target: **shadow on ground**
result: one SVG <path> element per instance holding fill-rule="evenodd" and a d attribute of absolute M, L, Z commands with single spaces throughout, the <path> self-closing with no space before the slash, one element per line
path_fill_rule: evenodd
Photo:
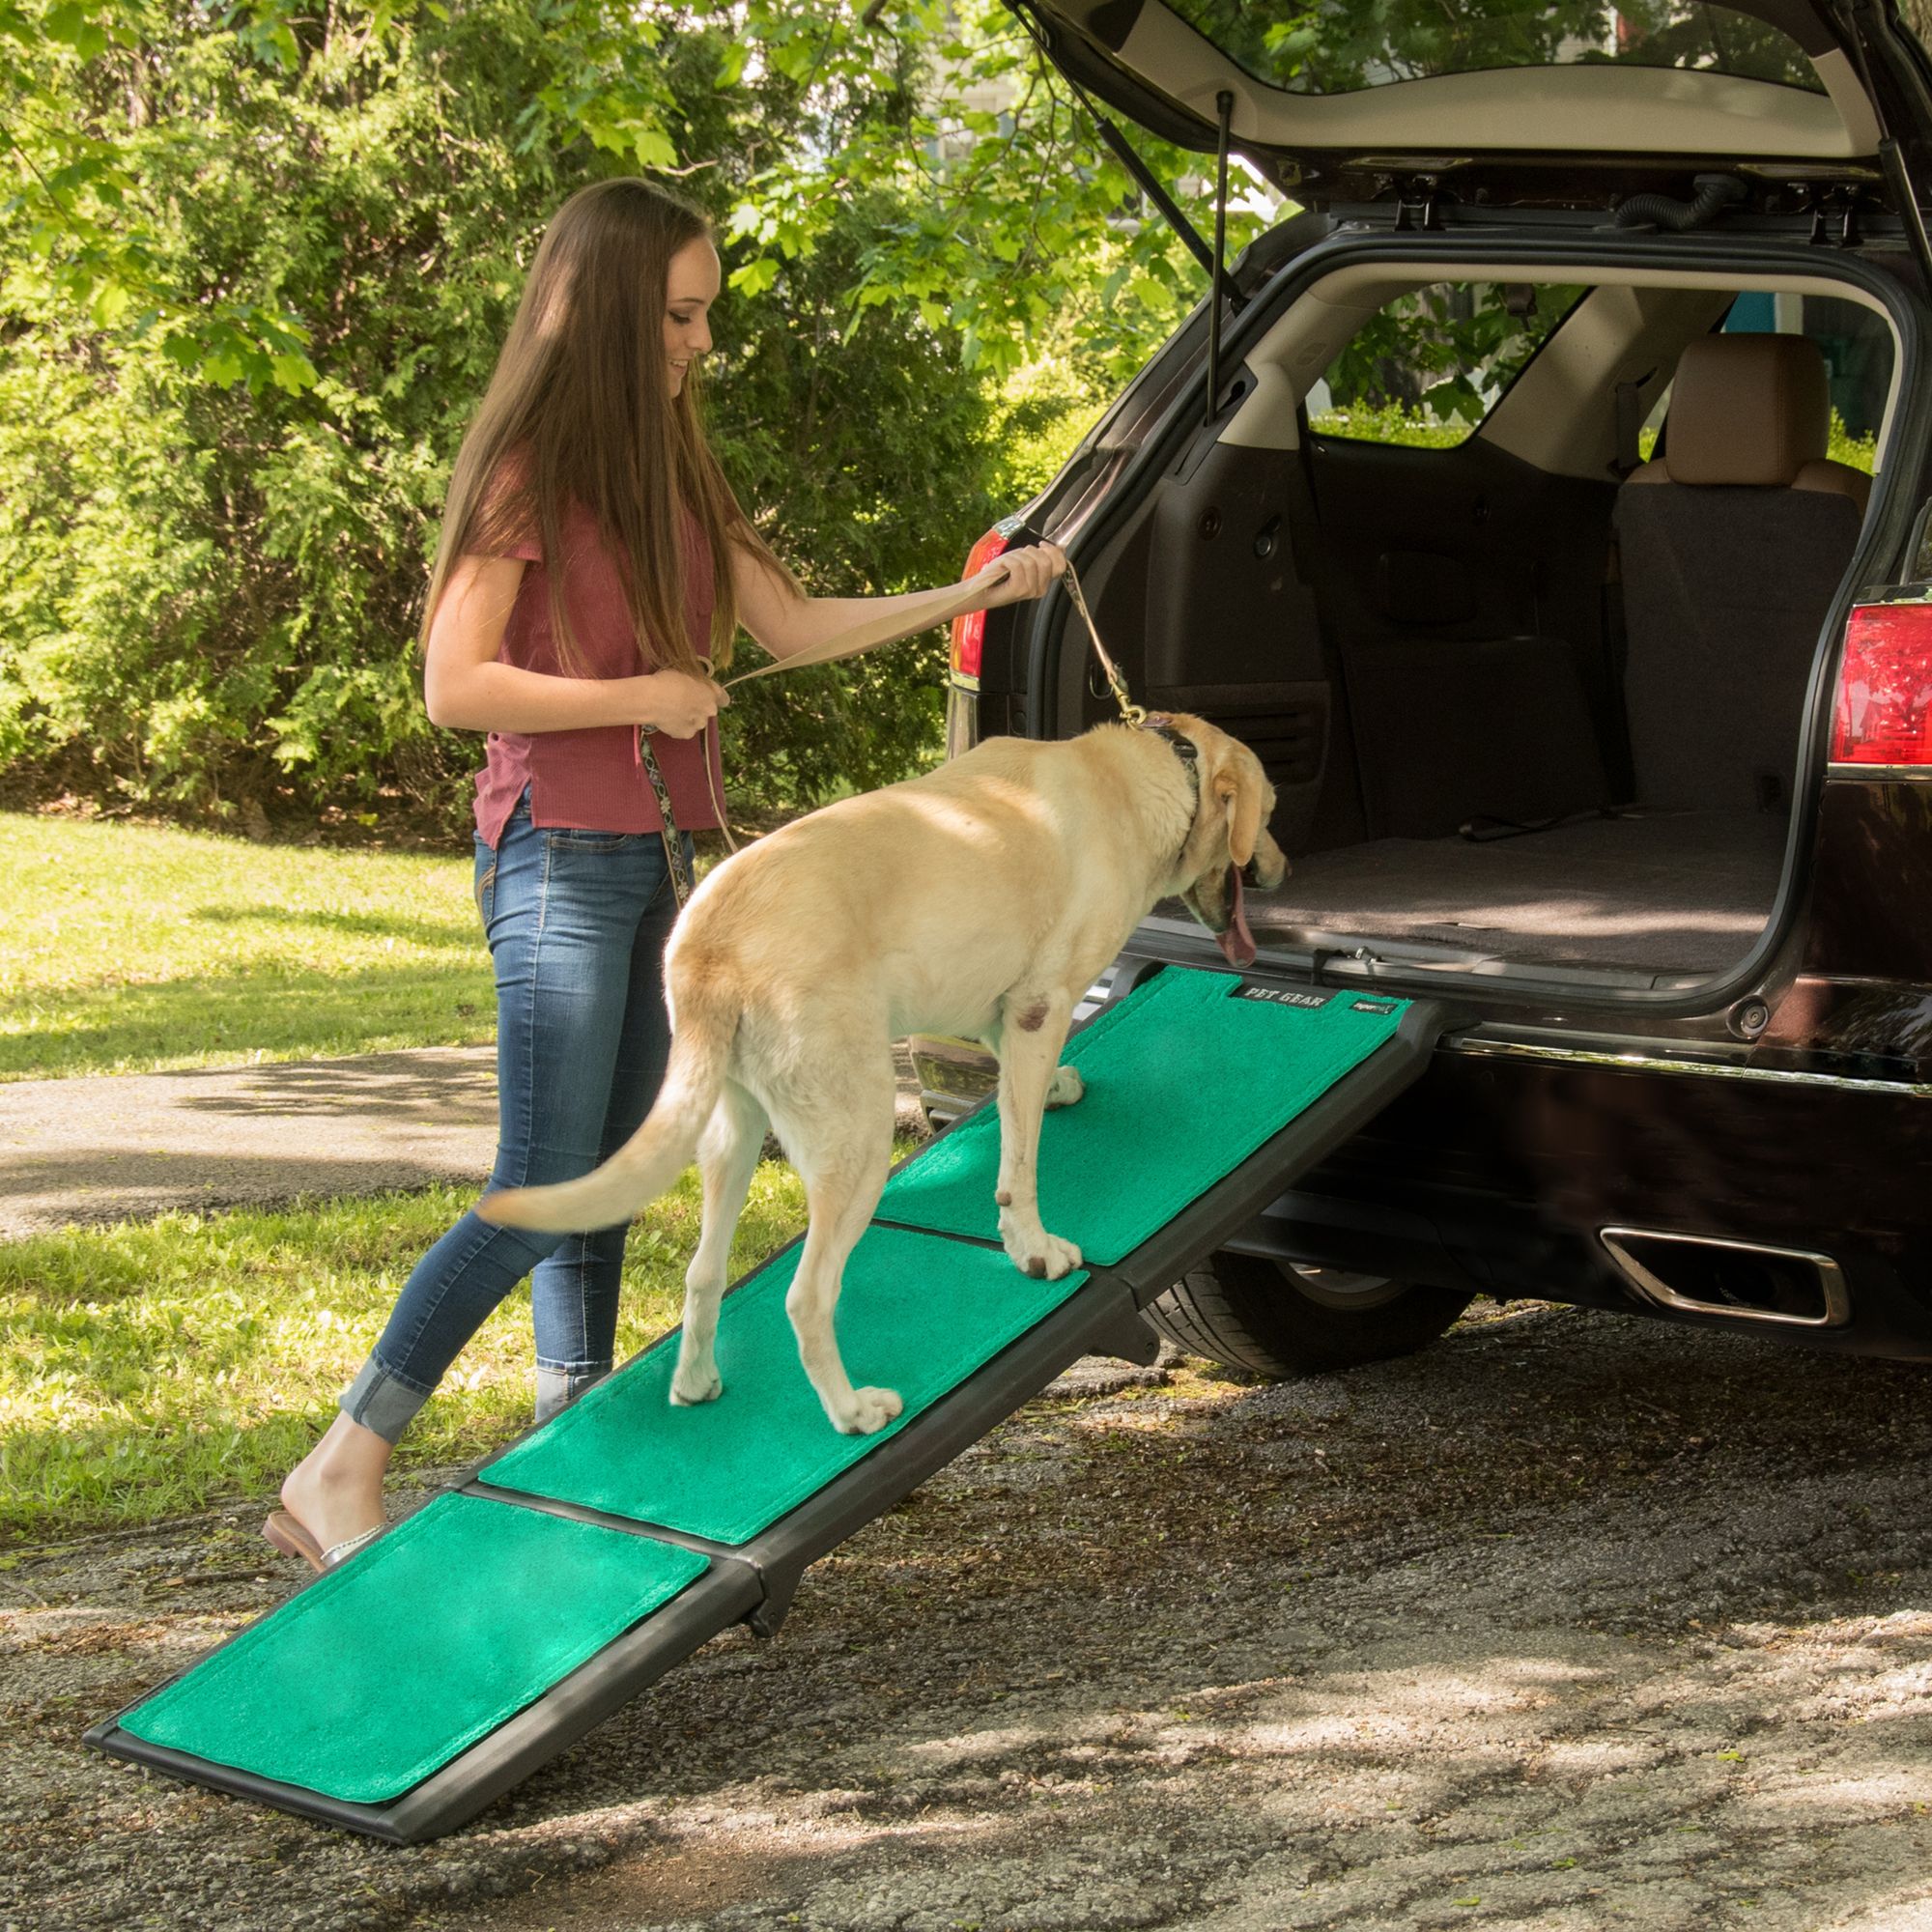
<path fill-rule="evenodd" d="M 406 960 L 390 967 L 295 967 L 271 961 L 239 971 L 149 983 L 54 988 L 0 999 L 0 1076 L 36 1078 L 85 1075 L 194 1056 L 242 1058 L 257 1051 L 288 1058 L 353 1052 L 365 1042 L 393 1038 L 448 1038 L 494 1031 L 494 1002 L 489 966 L 479 947 L 474 956 L 445 966 Z"/>
<path fill-rule="evenodd" d="M 426 948 L 478 948 L 482 938 L 475 919 L 452 920 L 428 919 L 390 913 L 347 913 L 312 908 L 303 909 L 270 904 L 212 904 L 195 908 L 190 917 L 199 922 L 223 924 L 253 924 L 313 928 L 355 936 L 391 938 Z"/>
<path fill-rule="evenodd" d="M 1180 1371 L 1165 1384 L 1039 1401 L 812 1572 L 777 1640 L 729 1633 L 451 1840 L 400 1852 L 101 1763 L 75 1748 L 77 1732 L 284 1594 L 291 1578 L 254 1553 L 247 1512 L 34 1554 L 0 1577 L 10 1615 L 3 1822 L 19 1889 L 67 1925 L 579 1928 L 801 1924 L 874 1932 L 980 1928 L 1766 1927 L 1810 1932 L 1931 1924 L 1932 1540 L 1925 1510 L 1932 1379 L 1920 1369 L 1830 1358 L 1601 1313 L 1532 1308 L 1462 1327 L 1427 1354 L 1329 1380 L 1250 1388 Z"/>

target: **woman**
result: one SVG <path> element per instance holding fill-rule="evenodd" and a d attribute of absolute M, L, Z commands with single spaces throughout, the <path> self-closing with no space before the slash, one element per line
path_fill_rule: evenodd
<path fill-rule="evenodd" d="M 586 1172 L 632 1134 L 655 1096 L 668 1046 L 660 955 L 677 908 L 668 870 L 689 849 L 666 829 L 655 786 L 662 783 L 678 829 L 717 826 L 723 790 L 714 720 L 726 696 L 716 681 L 739 623 L 775 658 L 804 653 L 860 621 L 905 614 L 904 636 L 932 622 L 933 593 L 876 599 L 809 599 L 746 521 L 704 440 L 694 389 L 722 272 L 704 215 L 640 180 L 611 180 L 579 191 L 547 229 L 497 368 L 455 466 L 423 623 L 426 708 L 437 724 L 489 733 L 488 760 L 476 782 L 476 892 L 495 964 L 498 1004 L 499 1140 L 492 1189 L 566 1179 Z M 520 1279 L 531 1273 L 540 1420 L 611 1367 L 625 1230 L 557 1238 L 492 1227 L 469 1211 L 420 1260 L 324 1438 L 285 1480 L 268 1538 L 321 1570 L 353 1553 L 383 1527 L 382 1484 L 395 1442 L 474 1330 Z M 982 609 L 1040 594 L 1065 564 L 1055 548 L 1018 551 L 983 575 Z"/>

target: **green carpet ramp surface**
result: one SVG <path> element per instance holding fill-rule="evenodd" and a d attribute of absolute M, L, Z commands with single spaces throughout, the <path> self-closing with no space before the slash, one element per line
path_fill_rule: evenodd
<path fill-rule="evenodd" d="M 854 1385 L 891 1386 L 905 1400 L 905 1412 L 885 1430 L 867 1437 L 836 1433 L 804 1373 L 784 1302 L 802 1249 L 787 1249 L 724 1298 L 715 1349 L 724 1393 L 710 1404 L 674 1407 L 668 1399 L 679 1341 L 672 1335 L 599 1384 L 551 1423 L 484 1466 L 481 1478 L 492 1487 L 565 1502 L 729 1544 L 744 1543 L 858 1462 L 888 1444 L 905 1426 L 1068 1298 L 1089 1278 L 1083 1269 L 1049 1283 L 1021 1274 L 1001 1251 L 915 1232 L 869 1228 L 847 1262 L 836 1321 L 841 1353 Z"/>
<path fill-rule="evenodd" d="M 904 1164 L 846 1265 L 836 1324 L 852 1381 L 897 1389 L 905 1413 L 877 1435 L 839 1435 L 806 1379 L 783 1303 L 803 1250 L 781 1253 L 724 1297 L 716 1347 L 724 1391 L 714 1403 L 680 1408 L 668 1401 L 679 1338 L 668 1337 L 484 1466 L 469 1489 L 438 1499 L 139 1703 L 90 1731 L 88 1741 L 116 1755 L 406 1843 L 454 1828 L 731 1622 L 776 1628 L 802 1570 L 1033 1394 L 1079 1353 L 1146 1342 L 1136 1305 L 1255 1208 L 1276 1174 L 1296 1173 L 1419 1072 L 1441 1019 L 1435 1007 L 1348 991 L 1326 993 L 1170 966 L 1109 1008 L 1067 1044 L 1088 1090 L 1078 1105 L 1046 1116 L 1040 1152 L 1042 1220 L 1094 1264 L 1050 1283 L 1021 1273 L 997 1243 L 998 1111 L 987 1106 Z M 1303 1125 L 1234 1187 L 1217 1186 L 1304 1114 Z M 1406 1047 L 1367 1067 L 1409 1015 Z"/>
<path fill-rule="evenodd" d="M 1080 1070 L 1087 1092 L 1077 1105 L 1046 1114 L 1038 1157 L 1040 1216 L 1048 1232 L 1078 1244 L 1086 1261 L 1111 1265 L 1152 1236 L 1394 1036 L 1408 1003 L 1348 991 L 1262 996 L 1232 975 L 1171 968 L 1101 1014 L 1069 1041 L 1062 1062 Z M 997 1109 L 987 1105 L 906 1165 L 890 1180 L 876 1214 L 879 1221 L 997 1241 L 995 1192 L 999 1153 Z"/>
<path fill-rule="evenodd" d="M 340 1800 L 376 1805 L 399 1797 L 522 1710 L 710 1568 L 706 1557 L 645 1537 L 450 1492 L 437 1498 L 353 1560 L 330 1572 L 121 1719 L 122 1729 L 145 1741 Z"/>

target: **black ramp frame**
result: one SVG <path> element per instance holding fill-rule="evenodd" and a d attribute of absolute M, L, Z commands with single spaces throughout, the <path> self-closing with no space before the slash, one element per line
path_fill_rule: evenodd
<path fill-rule="evenodd" d="M 1095 1351 L 1151 1361 L 1155 1340 L 1138 1313 L 1196 1263 L 1225 1243 L 1330 1150 L 1354 1134 L 1420 1075 L 1450 1019 L 1437 1003 L 1416 1001 L 1405 1012 L 1394 1035 L 1305 1108 L 1297 1117 L 1117 1264 L 1097 1268 L 1065 1301 L 879 1447 L 743 1545 L 727 1545 L 594 1510 L 495 1488 L 486 1462 L 462 1487 L 472 1495 L 602 1525 L 696 1550 L 712 1558 L 707 1572 L 511 1719 L 394 1802 L 380 1806 L 344 1802 L 150 1744 L 122 1729 L 121 1720 L 155 1691 L 86 1732 L 87 1745 L 170 1775 L 400 1844 L 417 1843 L 454 1830 L 568 1747 L 717 1634 L 739 1620 L 769 1635 L 781 1625 L 805 1569 L 904 1496 L 1045 1387 L 1071 1362 Z"/>
<path fill-rule="evenodd" d="M 349 1802 L 149 1743 L 122 1729 L 119 1722 L 136 1704 L 86 1731 L 83 1742 L 108 1753 L 203 1785 L 400 1845 L 419 1843 L 454 1830 L 575 1743 L 714 1635 L 752 1615 L 762 1600 L 761 1582 L 752 1565 L 721 1561 L 494 1731 L 391 1804 L 377 1805 Z M 176 1677 L 205 1662 L 209 1651 Z"/>

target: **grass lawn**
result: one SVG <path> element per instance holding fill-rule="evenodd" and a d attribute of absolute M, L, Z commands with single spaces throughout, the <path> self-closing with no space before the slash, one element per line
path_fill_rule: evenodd
<path fill-rule="evenodd" d="M 469 859 L 272 845 L 160 827 L 0 813 L 0 867 L 16 916 L 0 923 L 0 1079 L 141 1070 L 484 1041 L 495 1035 L 491 971 L 471 895 Z"/>
<path fill-rule="evenodd" d="M 333 1401 L 364 1358 L 413 1262 L 474 1197 L 458 1187 L 272 1210 L 183 1215 L 0 1243 L 0 1537 L 48 1542 L 84 1528 L 156 1520 L 239 1495 L 269 1507 L 281 1477 L 327 1423 Z M 526 1291 L 518 1293 L 485 1324 L 404 1440 L 398 1465 L 446 1463 L 479 1456 L 529 1423 L 533 1361 Z M 696 1241 L 699 1198 L 694 1174 L 632 1229 L 618 1350 L 620 1360 L 678 1320 L 684 1268 Z M 760 1167 L 733 1252 L 733 1277 L 749 1269 L 803 1227 L 803 1195 L 791 1169 L 771 1161 Z"/>

